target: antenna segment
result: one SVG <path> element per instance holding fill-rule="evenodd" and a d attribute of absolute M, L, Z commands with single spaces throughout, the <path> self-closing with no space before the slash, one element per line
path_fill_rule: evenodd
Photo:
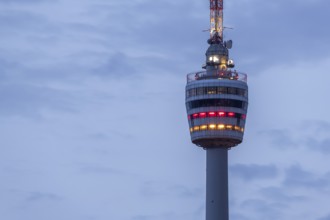
<path fill-rule="evenodd" d="M 223 0 L 210 0 L 210 40 L 216 42 L 220 41 L 221 43 L 223 40 Z"/>

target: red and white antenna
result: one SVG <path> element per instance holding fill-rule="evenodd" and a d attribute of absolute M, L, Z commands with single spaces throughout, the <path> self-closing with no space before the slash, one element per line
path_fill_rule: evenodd
<path fill-rule="evenodd" d="M 215 41 L 220 40 L 222 43 L 223 41 L 223 0 L 210 0 L 210 39 L 215 40 Z M 219 38 L 221 39 L 216 39 Z"/>

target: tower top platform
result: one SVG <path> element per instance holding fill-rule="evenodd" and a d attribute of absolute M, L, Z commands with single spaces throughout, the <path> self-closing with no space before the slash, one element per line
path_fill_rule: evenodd
<path fill-rule="evenodd" d="M 247 74 L 239 72 L 235 71 L 237 70 L 232 70 L 226 69 L 228 70 L 207 70 L 195 72 L 187 74 L 187 83 L 190 83 L 199 80 L 215 79 L 222 80 L 234 80 L 241 81 L 247 83 Z"/>

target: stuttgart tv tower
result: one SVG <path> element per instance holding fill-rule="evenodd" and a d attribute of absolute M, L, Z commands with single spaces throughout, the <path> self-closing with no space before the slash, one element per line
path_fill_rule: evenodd
<path fill-rule="evenodd" d="M 186 96 L 186 106 L 191 137 L 192 142 L 198 146 L 203 148 L 207 151 L 206 194 L 206 220 L 229 220 L 228 194 L 228 150 L 236 146 L 242 142 L 244 133 L 248 103 L 248 96 L 247 75 L 233 70 L 234 66 L 233 60 L 229 59 L 229 55 L 228 51 L 232 46 L 232 40 L 224 41 L 223 36 L 223 0 L 210 0 L 210 38 L 208 41 L 209 46 L 206 52 L 206 63 L 203 67 L 204 71 L 195 72 L 187 75 Z"/>

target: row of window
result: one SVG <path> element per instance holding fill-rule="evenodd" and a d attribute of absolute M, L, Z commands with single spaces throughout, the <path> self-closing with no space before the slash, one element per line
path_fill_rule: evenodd
<path fill-rule="evenodd" d="M 189 115 L 188 114 L 188 118 L 189 120 L 193 119 L 204 118 L 223 117 L 228 117 L 233 118 L 246 119 L 246 115 L 244 114 L 237 113 L 231 112 L 218 111 L 220 112 L 211 111 L 213 112 L 202 112 Z"/>
<path fill-rule="evenodd" d="M 218 124 L 208 124 L 210 125 L 205 125 L 195 126 L 191 128 L 190 129 L 191 134 L 193 132 L 209 130 L 230 130 L 244 132 L 244 128 L 237 126 L 232 125 Z"/>
<path fill-rule="evenodd" d="M 231 87 L 198 87 L 200 88 L 195 88 L 187 90 L 186 92 L 186 96 L 187 98 L 195 96 L 203 95 L 222 94 L 230 94 L 242 96 L 247 97 L 247 91 L 248 90 L 239 88 Z"/>
<path fill-rule="evenodd" d="M 187 110 L 188 110 L 201 107 L 231 107 L 240 108 L 246 110 L 247 108 L 247 102 L 238 100 L 230 99 L 203 99 L 201 100 L 196 100 L 186 103 Z"/>

